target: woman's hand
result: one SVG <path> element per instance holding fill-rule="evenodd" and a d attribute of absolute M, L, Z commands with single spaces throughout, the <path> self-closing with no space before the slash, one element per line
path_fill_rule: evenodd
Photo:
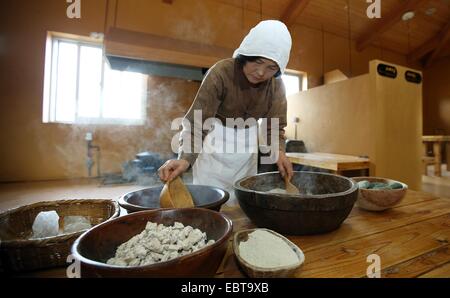
<path fill-rule="evenodd" d="M 158 173 L 161 180 L 165 182 L 169 182 L 176 178 L 178 176 L 183 173 L 188 169 L 190 165 L 188 161 L 181 159 L 179 160 L 169 160 L 164 163 L 158 170 Z"/>
<path fill-rule="evenodd" d="M 289 180 L 290 181 L 293 176 L 293 169 L 292 165 L 290 161 L 285 154 L 285 152 L 281 151 L 279 151 L 279 157 L 277 163 L 278 168 L 281 175 L 283 177 L 287 176 Z"/>

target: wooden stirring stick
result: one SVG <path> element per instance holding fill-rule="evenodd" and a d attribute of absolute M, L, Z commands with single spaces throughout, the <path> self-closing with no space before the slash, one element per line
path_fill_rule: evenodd
<path fill-rule="evenodd" d="M 170 195 L 169 186 L 170 182 L 166 182 L 168 183 L 165 183 L 163 188 L 160 194 L 160 207 L 163 208 L 174 208 L 174 204 L 173 203 Z"/>
<path fill-rule="evenodd" d="M 165 184 L 160 194 L 160 206 L 163 208 L 189 208 L 194 207 L 194 203 L 191 195 L 189 191 L 179 176 L 172 181 Z"/>
<path fill-rule="evenodd" d="M 284 178 L 285 182 L 286 193 L 287 192 L 289 194 L 300 194 L 300 192 L 298 188 L 289 181 L 287 174 L 286 174 Z"/>

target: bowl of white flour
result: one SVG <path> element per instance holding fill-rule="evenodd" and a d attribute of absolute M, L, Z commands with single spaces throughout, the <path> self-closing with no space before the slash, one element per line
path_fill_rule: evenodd
<path fill-rule="evenodd" d="M 290 277 L 294 276 L 304 262 L 305 258 L 304 254 L 300 248 L 283 236 L 269 229 L 249 229 L 237 232 L 234 237 L 233 242 L 233 251 L 240 267 L 244 271 L 247 276 L 260 278 L 279 277 Z"/>

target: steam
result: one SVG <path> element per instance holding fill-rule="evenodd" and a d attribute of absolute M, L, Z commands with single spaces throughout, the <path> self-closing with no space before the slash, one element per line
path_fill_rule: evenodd
<path fill-rule="evenodd" d="M 85 138 L 87 132 L 93 133 L 92 145 L 99 146 L 101 151 L 100 168 L 102 174 L 121 173 L 125 163 L 135 159 L 137 153 L 147 151 L 158 153 L 164 161 L 175 156 L 171 149 L 171 139 L 177 132 L 171 130 L 171 123 L 173 119 L 184 116 L 190 106 L 199 86 L 197 82 L 190 82 L 179 79 L 170 79 L 159 77 L 149 77 L 147 89 L 144 94 L 147 99 L 145 120 L 144 125 L 76 124 L 60 124 L 56 123 L 48 124 L 35 123 L 30 125 L 29 130 L 36 140 L 37 148 L 35 148 L 36 155 L 41 157 L 43 169 L 48 173 L 42 179 L 77 177 L 88 177 L 87 160 L 87 142 Z M 92 168 L 92 177 L 97 176 L 97 157 L 94 149 L 93 158 L 95 163 Z"/>

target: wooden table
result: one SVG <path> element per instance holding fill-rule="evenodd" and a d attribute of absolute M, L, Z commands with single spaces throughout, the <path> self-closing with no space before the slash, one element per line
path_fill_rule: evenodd
<path fill-rule="evenodd" d="M 365 277 L 367 268 L 367 257 L 371 254 L 378 254 L 381 259 L 381 277 L 450 277 L 450 200 L 433 196 L 422 192 L 408 191 L 404 200 L 394 208 L 381 213 L 364 211 L 355 207 L 339 229 L 326 234 L 309 236 L 286 236 L 305 252 L 305 263 L 296 273 L 295 277 Z M 244 277 L 236 264 L 231 247 L 233 237 L 230 237 L 228 250 L 218 271 L 216 277 Z M 244 229 L 255 227 L 238 206 L 223 206 L 221 211 L 232 219 L 234 232 Z M 23 277 L 66 277 L 66 267 L 19 274 Z M 115 192 L 112 187 L 101 191 Z M 116 192 L 124 192 L 121 188 Z"/>
<path fill-rule="evenodd" d="M 441 149 L 442 151 L 442 146 L 446 143 L 450 143 L 450 136 L 438 135 L 434 135 L 436 136 L 423 136 L 422 138 L 424 149 L 424 156 L 426 156 L 427 150 L 427 145 L 428 143 L 432 143 L 433 148 L 434 160 L 435 169 L 434 171 L 436 176 L 440 177 L 442 175 L 441 170 L 442 158 Z M 450 169 L 450 146 L 448 146 L 447 151 L 447 169 Z"/>
<path fill-rule="evenodd" d="M 380 255 L 381 265 L 381 277 L 450 277 L 450 200 L 436 197 L 422 192 L 409 191 L 403 201 L 397 207 L 381 212 L 370 212 L 354 207 L 351 213 L 338 230 L 326 234 L 309 236 L 286 236 L 293 242 L 301 248 L 305 255 L 305 264 L 296 272 L 295 277 L 365 277 L 369 264 L 366 258 L 372 254 Z M 232 252 L 230 239 L 230 246 L 222 264 L 217 273 L 217 277 L 239 277 L 243 276 L 236 263 Z M 255 227 L 238 206 L 233 208 L 224 208 L 223 212 L 233 219 L 234 231 Z"/>
<path fill-rule="evenodd" d="M 356 156 L 325 153 L 315 152 L 313 153 L 286 153 L 286 155 L 292 163 L 315 167 L 330 170 L 334 173 L 338 174 L 342 174 L 343 171 L 350 170 L 364 170 L 369 169 L 370 163 L 370 159 Z"/>

